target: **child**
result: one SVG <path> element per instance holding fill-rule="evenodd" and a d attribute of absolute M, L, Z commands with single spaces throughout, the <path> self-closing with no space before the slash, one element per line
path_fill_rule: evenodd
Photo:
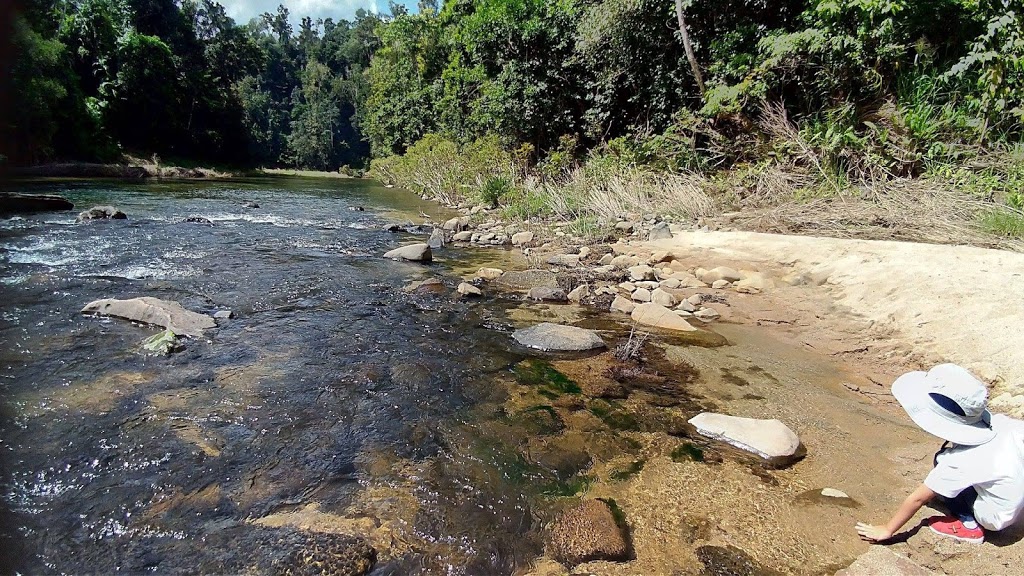
<path fill-rule="evenodd" d="M 984 530 L 998 531 L 1014 523 L 1024 509 L 1024 423 L 1002 415 L 993 415 L 986 409 L 987 393 L 985 386 L 965 369 L 953 364 L 941 364 L 926 372 L 910 372 L 898 378 L 893 385 L 892 393 L 915 423 L 927 432 L 946 441 L 935 457 L 935 466 L 919 487 L 910 494 L 886 525 L 879 527 L 858 522 L 856 528 L 862 539 L 875 542 L 888 540 L 925 504 L 937 497 L 949 510 L 951 516 L 935 516 L 924 521 L 935 533 L 958 540 L 979 543 L 984 542 Z"/>

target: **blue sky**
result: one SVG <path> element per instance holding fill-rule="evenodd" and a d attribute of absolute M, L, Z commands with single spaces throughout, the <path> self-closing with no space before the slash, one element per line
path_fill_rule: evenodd
<path fill-rule="evenodd" d="M 293 25 L 297 25 L 303 16 L 310 16 L 314 19 L 331 17 L 336 20 L 344 18 L 351 19 L 358 8 L 362 8 L 373 11 L 388 12 L 388 0 L 219 0 L 229 15 L 239 24 L 243 24 L 265 12 L 275 13 L 278 5 L 283 4 L 289 9 Z M 398 2 L 415 11 L 417 0 L 401 0 Z"/>

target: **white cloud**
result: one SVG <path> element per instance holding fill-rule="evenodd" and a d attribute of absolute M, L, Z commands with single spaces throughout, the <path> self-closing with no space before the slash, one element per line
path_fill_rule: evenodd
<path fill-rule="evenodd" d="M 372 12 L 387 11 L 387 0 L 219 0 L 229 15 L 239 24 L 245 24 L 251 19 L 257 17 L 266 12 L 276 13 L 277 7 L 282 4 L 288 8 L 293 25 L 297 25 L 303 16 L 310 16 L 315 20 L 319 18 L 352 19 L 358 9 L 362 8 Z M 404 4 L 412 9 L 416 8 L 416 0 L 402 0 L 398 3 Z"/>

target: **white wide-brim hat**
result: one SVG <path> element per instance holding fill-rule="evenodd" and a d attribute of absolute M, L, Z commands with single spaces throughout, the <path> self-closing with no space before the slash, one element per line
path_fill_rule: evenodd
<path fill-rule="evenodd" d="M 892 393 L 914 422 L 928 433 L 956 444 L 969 446 L 985 444 L 994 437 L 995 433 L 991 426 L 991 414 L 986 408 L 987 390 L 983 384 L 965 369 L 953 364 L 942 364 L 926 372 L 920 371 L 909 372 L 899 377 L 892 386 Z"/>

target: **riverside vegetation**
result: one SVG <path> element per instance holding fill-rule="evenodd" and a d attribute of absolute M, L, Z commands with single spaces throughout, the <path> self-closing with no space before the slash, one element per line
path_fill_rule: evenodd
<path fill-rule="evenodd" d="M 1024 233 L 1024 128 L 1024 5 L 1018 0 L 782 0 L 733 0 L 711 3 L 634 0 L 482 0 L 424 1 L 412 12 L 396 4 L 386 16 L 360 11 L 352 21 L 302 19 L 296 32 L 285 8 L 237 26 L 213 0 L 33 0 L 13 20 L 12 108 L 21 112 L 4 125 L 4 154 L 10 162 L 37 162 L 55 158 L 112 158 L 125 148 L 209 162 L 330 169 L 369 165 L 372 176 L 449 203 L 476 201 L 501 206 L 511 219 L 550 217 L 572 222 L 581 234 L 599 235 L 628 213 L 659 216 L 762 230 L 949 241 L 1016 247 Z"/>

